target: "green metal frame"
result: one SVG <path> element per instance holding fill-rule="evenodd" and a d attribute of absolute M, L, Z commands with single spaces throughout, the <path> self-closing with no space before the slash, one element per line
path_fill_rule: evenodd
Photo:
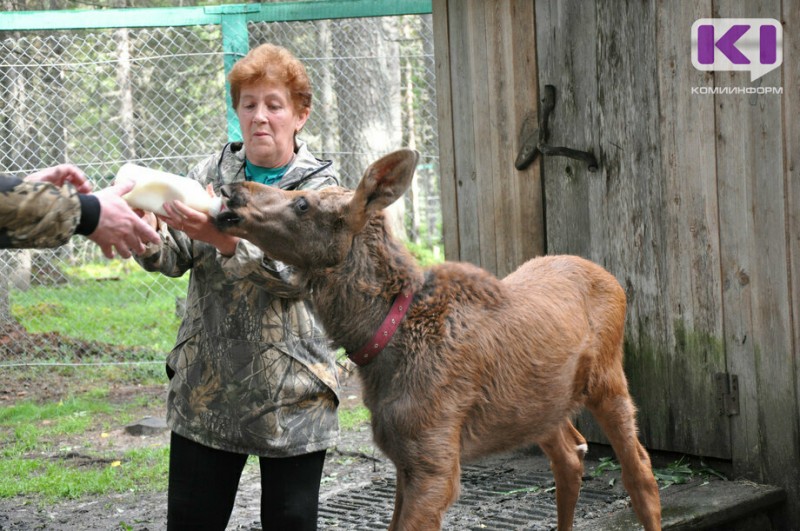
<path fill-rule="evenodd" d="M 276 3 L 233 4 L 201 7 L 151 8 L 0 12 L 0 31 L 53 30 L 184 26 L 221 24 L 225 16 L 244 16 L 247 22 L 277 22 L 422 14 L 431 14 L 433 0 L 314 0 Z"/>
<path fill-rule="evenodd" d="M 432 13 L 432 0 L 314 0 L 277 3 L 233 4 L 197 7 L 109 9 L 0 12 L 0 31 L 41 31 L 189 26 L 204 25 L 220 25 L 222 33 L 225 75 L 229 72 L 236 59 L 246 54 L 249 48 L 247 22 L 279 22 L 428 14 Z M 238 119 L 232 106 L 229 86 L 226 82 L 228 137 L 231 141 L 241 139 Z"/>

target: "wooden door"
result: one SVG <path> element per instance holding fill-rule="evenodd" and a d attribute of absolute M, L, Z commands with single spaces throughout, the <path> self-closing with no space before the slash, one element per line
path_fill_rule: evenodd
<path fill-rule="evenodd" d="M 687 98 L 691 85 L 701 83 L 706 73 L 675 66 L 689 60 L 689 31 L 693 21 L 701 16 L 694 4 L 681 3 L 659 12 L 654 2 L 603 2 L 589 4 L 580 1 L 544 0 L 536 2 L 536 28 L 540 91 L 545 84 L 555 85 L 558 97 L 551 121 L 551 144 L 595 152 L 601 168 L 592 174 L 582 162 L 551 156 L 543 161 L 547 252 L 578 254 L 602 264 L 616 276 L 628 295 L 624 366 L 638 407 L 641 438 L 649 448 L 725 458 L 731 458 L 730 420 L 718 403 L 717 386 L 727 382 L 723 329 L 715 166 L 713 98 Z M 592 440 L 605 440 L 586 416 L 579 423 Z"/>

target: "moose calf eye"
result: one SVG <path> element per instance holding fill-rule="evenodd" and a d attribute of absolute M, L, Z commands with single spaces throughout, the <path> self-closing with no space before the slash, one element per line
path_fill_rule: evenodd
<path fill-rule="evenodd" d="M 298 199 L 297 200 L 294 205 L 296 211 L 301 214 L 306 212 L 309 208 L 309 204 L 307 200 L 302 197 Z"/>

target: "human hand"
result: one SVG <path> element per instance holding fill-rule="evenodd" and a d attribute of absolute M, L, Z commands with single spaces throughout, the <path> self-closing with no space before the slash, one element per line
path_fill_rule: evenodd
<path fill-rule="evenodd" d="M 30 182 L 47 182 L 59 187 L 63 186 L 67 182 L 73 184 L 79 193 L 89 193 L 92 189 L 92 185 L 83 172 L 77 167 L 71 164 L 63 164 L 53 167 L 47 168 L 31 174 L 27 176 L 24 180 Z"/>
<path fill-rule="evenodd" d="M 105 256 L 110 259 L 114 257 L 114 248 L 121 258 L 130 258 L 131 253 L 140 254 L 144 252 L 146 243 L 160 243 L 160 237 L 151 225 L 136 214 L 121 196 L 130 191 L 134 185 L 133 180 L 124 183 L 108 187 L 94 194 L 100 202 L 101 210 L 97 229 L 87 237 L 100 246 Z"/>
<path fill-rule="evenodd" d="M 157 215 L 152 212 L 136 208 L 133 208 L 134 213 L 139 216 L 142 220 L 155 230 L 158 230 L 158 220 Z"/>
<path fill-rule="evenodd" d="M 166 222 L 168 226 L 181 231 L 194 240 L 203 241 L 216 247 L 224 256 L 230 256 L 234 254 L 239 238 L 220 232 L 213 223 L 211 217 L 205 213 L 191 208 L 180 201 L 176 200 L 164 203 L 162 208 L 168 215 L 160 215 L 159 218 Z"/>

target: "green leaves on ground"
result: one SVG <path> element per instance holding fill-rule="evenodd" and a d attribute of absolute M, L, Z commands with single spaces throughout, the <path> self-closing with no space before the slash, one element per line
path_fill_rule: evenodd
<path fill-rule="evenodd" d="M 654 468 L 653 472 L 656 479 L 662 489 L 666 488 L 672 485 L 683 484 L 696 479 L 708 479 L 712 476 L 722 480 L 728 480 L 725 476 L 704 463 L 700 461 L 699 467 L 694 466 L 689 463 L 685 457 L 681 458 L 673 462 L 662 468 Z M 622 466 L 610 457 L 601 457 L 598 465 L 594 467 L 590 473 L 590 477 L 597 478 L 609 471 L 620 471 Z M 609 481 L 610 486 L 614 484 L 616 478 L 612 477 Z"/>

